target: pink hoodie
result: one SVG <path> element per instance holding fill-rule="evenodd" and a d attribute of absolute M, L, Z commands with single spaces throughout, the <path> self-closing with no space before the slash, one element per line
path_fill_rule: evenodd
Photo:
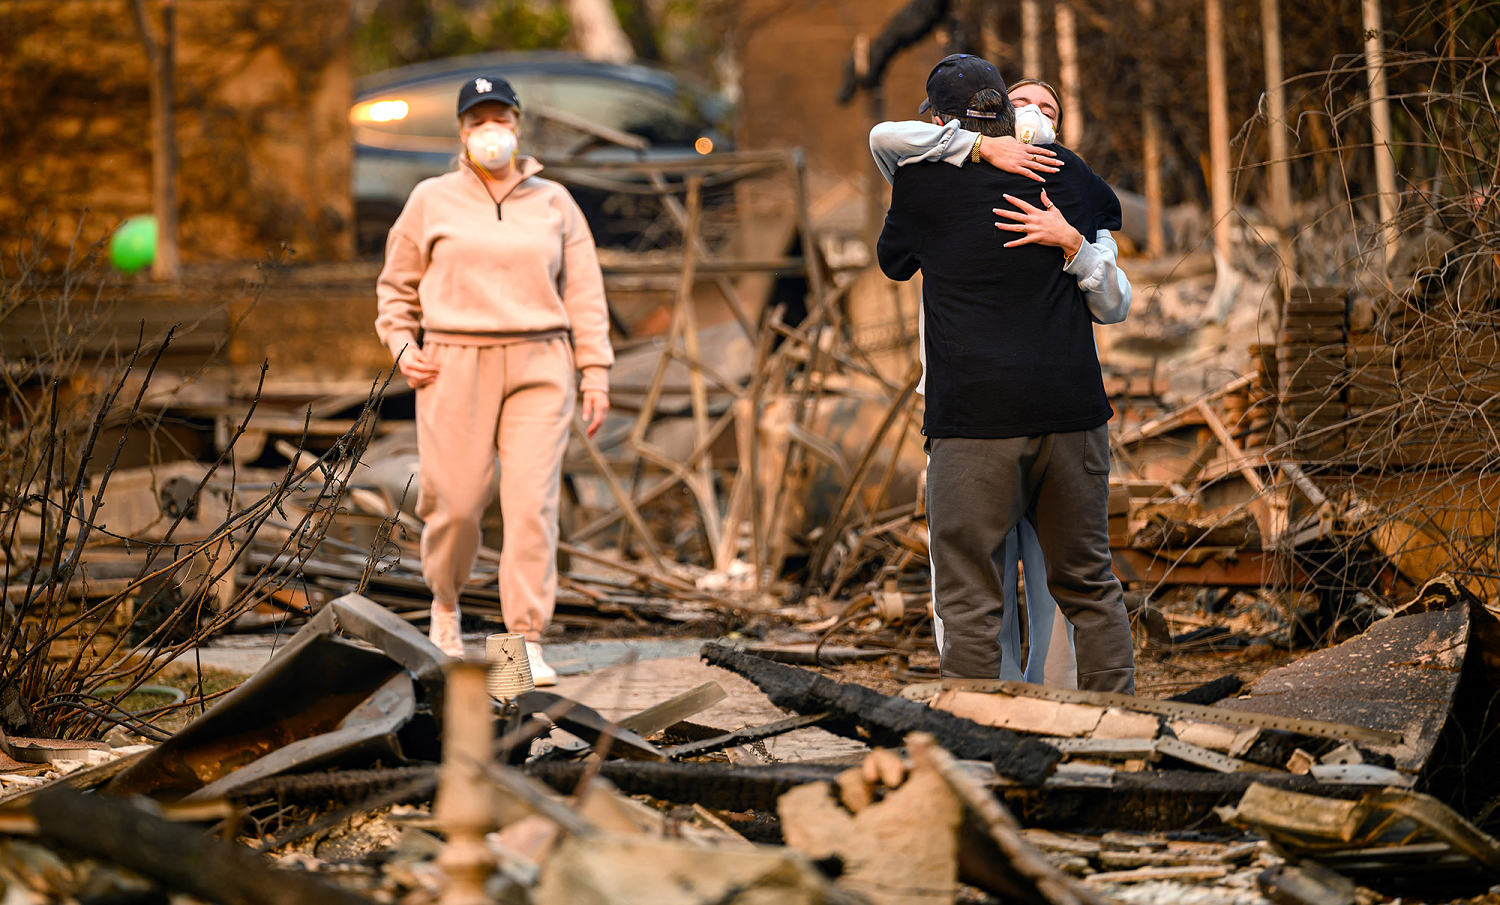
<path fill-rule="evenodd" d="M 575 201 L 562 185 L 535 175 L 543 168 L 532 158 L 518 159 L 525 178 L 497 205 L 478 175 L 469 165 L 417 184 L 388 235 L 384 267 L 377 282 L 377 335 L 395 357 L 405 345 L 415 346 L 419 327 L 434 341 L 474 345 L 510 342 L 570 331 L 582 390 L 606 390 L 613 357 L 603 282 L 591 233 Z"/>

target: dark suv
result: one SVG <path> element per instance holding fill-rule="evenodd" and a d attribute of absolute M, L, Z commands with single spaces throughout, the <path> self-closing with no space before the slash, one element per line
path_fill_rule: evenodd
<path fill-rule="evenodd" d="M 562 53 L 491 53 L 449 58 L 392 70 L 360 80 L 350 115 L 354 138 L 353 187 L 360 254 L 379 255 L 388 228 L 418 181 L 451 170 L 459 147 L 455 110 L 458 87 L 466 80 L 480 74 L 498 74 L 512 83 L 523 106 L 522 151 L 546 163 L 551 161 L 694 156 L 728 149 L 727 103 L 717 95 L 691 87 L 669 73 L 644 66 L 601 63 Z M 570 184 L 600 244 L 629 244 L 641 196 Z M 646 148 L 636 151 L 601 139 L 578 126 L 588 122 L 604 132 L 628 133 L 646 141 Z"/>

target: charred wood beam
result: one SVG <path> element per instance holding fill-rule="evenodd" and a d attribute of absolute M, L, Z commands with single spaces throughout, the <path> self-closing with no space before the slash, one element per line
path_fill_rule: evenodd
<path fill-rule="evenodd" d="M 273 776 L 251 782 L 232 790 L 227 797 L 239 804 L 250 803 L 271 796 L 284 801 L 303 802 L 357 801 L 398 786 L 412 789 L 407 801 L 430 800 L 435 783 L 437 767 L 429 763 L 410 766 L 363 769 L 347 769 Z M 413 784 L 418 780 L 431 780 L 420 787 Z"/>
<path fill-rule="evenodd" d="M 626 793 L 647 795 L 661 800 L 684 804 L 698 804 L 711 809 L 734 811 L 759 810 L 774 813 L 778 797 L 797 786 L 814 782 L 832 781 L 847 767 L 839 765 L 790 764 L 742 767 L 700 762 L 608 761 L 599 766 L 599 774 Z M 578 783 L 590 769 L 590 765 L 582 762 L 536 761 L 525 766 L 523 771 L 563 794 L 572 794 Z"/>
<path fill-rule="evenodd" d="M 1238 694 L 1245 684 L 1243 680 L 1233 675 L 1226 675 L 1194 687 L 1168 698 L 1168 700 L 1203 705 L 1209 705 Z"/>
<path fill-rule="evenodd" d="M 175 825 L 117 798 L 86 794 L 58 786 L 37 795 L 30 808 L 42 839 L 132 870 L 160 884 L 204 900 L 229 905 L 358 905 L 370 901 L 310 874 L 276 871 L 266 859 L 238 846 L 211 838 L 195 828 Z"/>
<path fill-rule="evenodd" d="M 1151 831 L 1177 829 L 1213 819 L 1214 808 L 1236 803 L 1252 783 L 1258 782 L 1283 789 L 1341 798 L 1357 798 L 1367 788 L 1324 784 L 1310 776 L 1278 772 L 1247 772 L 1230 774 L 1192 770 L 1157 770 L 1135 773 L 1117 771 L 1107 785 L 1072 784 L 1060 779 L 1049 782 L 1043 790 L 999 786 L 994 792 L 1025 826 L 1061 830 L 1081 830 L 1103 828 L 1125 831 Z"/>
<path fill-rule="evenodd" d="M 860 685 L 836 682 L 811 671 L 784 665 L 714 643 L 705 644 L 700 654 L 707 663 L 733 671 L 757 685 L 779 708 L 803 714 L 827 712 L 828 717 L 820 726 L 833 733 L 875 745 L 899 747 L 911 731 L 929 732 L 942 747 L 958 758 L 993 762 L 998 773 L 1028 787 L 1042 784 L 1062 755 L 1053 746 L 1003 729 L 988 727 L 902 698 L 885 695 Z"/>
<path fill-rule="evenodd" d="M 668 749 L 664 752 L 669 759 L 675 760 L 719 751 L 732 746 L 765 739 L 816 724 L 825 718 L 827 714 L 818 714 L 794 716 L 763 725 L 747 727 L 710 738 L 695 741 Z"/>
<path fill-rule="evenodd" d="M 1058 778 L 1039 790 L 1002 785 L 994 791 L 1025 825 L 1059 829 L 1107 828 L 1144 831 L 1180 828 L 1212 817 L 1214 807 L 1235 803 L 1252 783 L 1259 782 L 1289 790 L 1352 799 L 1364 791 L 1361 787 L 1325 785 L 1309 776 L 1277 772 L 1227 774 L 1177 770 L 1116 774 L 1109 785 L 1074 784 Z M 602 763 L 598 773 L 627 794 L 647 795 L 660 800 L 734 812 L 759 811 L 774 814 L 778 797 L 797 786 L 815 782 L 833 782 L 847 766 L 828 764 L 783 764 L 743 767 L 701 762 L 616 761 Z M 538 761 L 526 765 L 523 771 L 563 794 L 572 794 L 580 780 L 590 772 L 590 765 L 580 762 Z"/>

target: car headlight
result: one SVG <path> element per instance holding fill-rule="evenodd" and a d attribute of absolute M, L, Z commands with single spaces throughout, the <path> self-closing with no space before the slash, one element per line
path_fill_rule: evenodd
<path fill-rule="evenodd" d="M 352 109 L 350 115 L 351 121 L 357 123 L 380 123 L 396 121 L 406 118 L 409 112 L 409 105 L 403 100 L 395 99 L 364 102 L 355 105 Z"/>

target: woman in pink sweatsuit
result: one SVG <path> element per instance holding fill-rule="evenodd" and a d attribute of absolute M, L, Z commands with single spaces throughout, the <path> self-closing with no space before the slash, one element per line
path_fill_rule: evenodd
<path fill-rule="evenodd" d="M 422 572 L 433 596 L 430 637 L 446 654 L 462 656 L 458 603 L 480 543 L 480 518 L 493 494 L 497 452 L 503 532 L 498 581 L 506 629 L 526 635 L 536 684 L 556 682 L 538 644 L 554 608 L 560 472 L 578 389 L 589 434 L 595 433 L 608 410 L 608 373 L 613 361 L 603 283 L 591 234 L 576 203 L 563 186 L 537 176 L 541 164 L 515 153 L 521 106 L 510 84 L 495 75 L 469 80 L 459 92 L 458 112 L 464 148 L 457 169 L 416 185 L 389 234 L 378 286 L 377 332 L 417 395 Z"/>

